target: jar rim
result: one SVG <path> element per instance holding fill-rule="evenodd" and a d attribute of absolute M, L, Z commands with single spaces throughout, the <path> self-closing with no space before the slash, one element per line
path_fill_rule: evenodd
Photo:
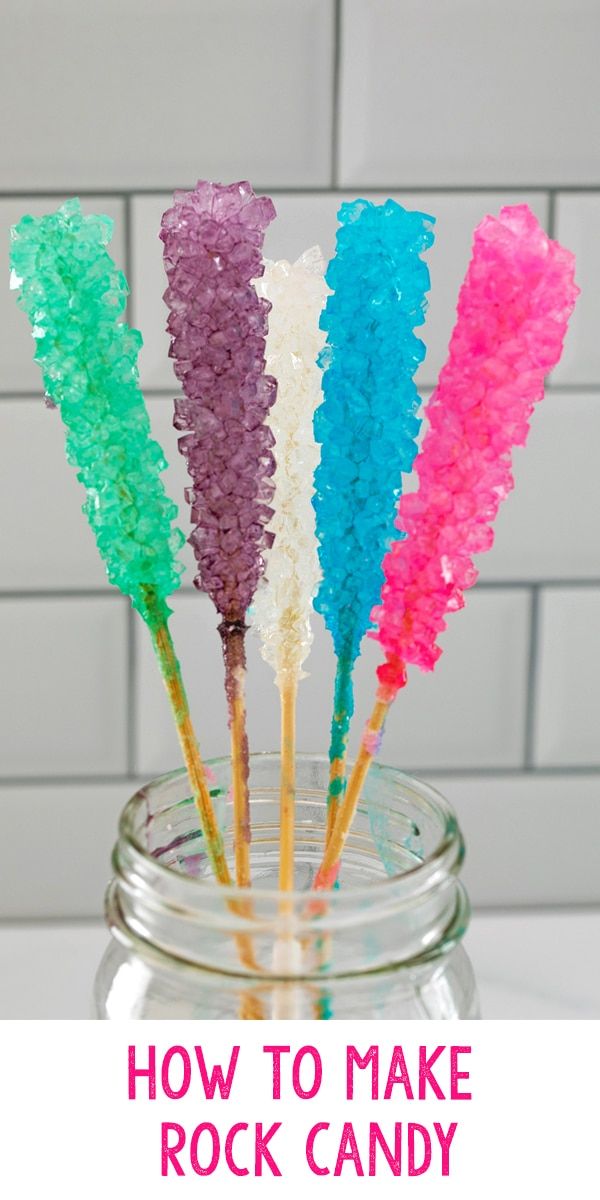
<path fill-rule="evenodd" d="M 405 887 L 411 898 L 432 886 L 432 880 L 440 873 L 455 873 L 461 865 L 464 855 L 464 843 L 454 810 L 445 797 L 427 782 L 404 772 L 399 768 L 375 762 L 370 768 L 370 777 L 389 781 L 412 791 L 433 810 L 440 821 L 441 837 L 434 849 L 419 862 L 400 872 L 370 880 L 365 884 L 326 892 L 328 907 L 345 906 L 348 901 L 357 902 L 367 897 L 373 901 L 374 894 L 383 901 Z M 137 836 L 135 818 L 142 804 L 147 805 L 149 789 L 157 789 L 187 774 L 183 767 L 155 778 L 135 792 L 123 809 L 119 822 L 119 835 L 142 868 L 155 872 L 164 879 L 176 879 L 180 887 L 184 886 L 190 896 L 236 901 L 248 899 L 249 889 L 223 885 L 211 876 L 194 877 L 185 875 L 162 862 L 150 852 Z M 263 888 L 252 885 L 251 894 L 256 901 L 264 901 L 275 905 L 284 900 L 293 904 L 305 904 L 308 896 L 320 894 L 299 890 L 285 892 L 271 888 Z M 324 754 L 297 753 L 297 762 L 329 764 L 329 760 Z M 250 763 L 280 758 L 277 751 L 258 751 L 250 754 Z M 229 755 L 206 760 L 206 768 L 217 771 L 230 763 Z"/>
<path fill-rule="evenodd" d="M 424 967 L 436 961 L 455 948 L 461 941 L 470 918 L 470 903 L 464 886 L 458 881 L 456 888 L 456 896 L 449 923 L 444 927 L 441 937 L 405 958 L 363 968 L 357 967 L 328 971 L 326 976 L 317 971 L 304 971 L 298 974 L 276 974 L 271 972 L 235 969 L 230 966 L 215 966 L 182 953 L 172 946 L 166 947 L 141 935 L 125 918 L 118 901 L 116 880 L 112 880 L 106 892 L 106 916 L 109 929 L 114 938 L 127 949 L 133 947 L 145 958 L 152 957 L 158 965 L 177 963 L 177 967 L 196 974 L 200 970 L 210 975 L 243 980 L 255 980 L 271 984 L 279 982 L 309 983 L 338 982 L 368 976 L 380 977 L 386 974 L 393 975 L 400 967 L 407 969 Z"/>

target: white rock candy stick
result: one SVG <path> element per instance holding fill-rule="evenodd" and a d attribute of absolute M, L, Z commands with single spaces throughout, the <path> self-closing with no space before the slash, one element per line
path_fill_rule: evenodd
<path fill-rule="evenodd" d="M 270 412 L 269 423 L 275 437 L 274 514 L 268 529 L 276 536 L 266 561 L 265 580 L 256 593 L 253 609 L 254 621 L 260 635 L 262 656 L 273 668 L 281 699 L 281 830 L 280 887 L 283 892 L 293 889 L 295 768 L 295 711 L 298 682 L 304 676 L 303 667 L 312 643 L 311 619 L 313 599 L 320 577 L 313 505 L 313 474 L 320 455 L 313 433 L 313 413 L 321 401 L 321 371 L 315 360 L 326 339 L 318 324 L 328 291 L 324 278 L 324 261 L 318 246 L 306 251 L 293 265 L 286 261 L 266 262 L 264 275 L 257 283 L 257 291 L 272 303 L 266 347 L 267 371 L 278 380 L 277 399 Z"/>

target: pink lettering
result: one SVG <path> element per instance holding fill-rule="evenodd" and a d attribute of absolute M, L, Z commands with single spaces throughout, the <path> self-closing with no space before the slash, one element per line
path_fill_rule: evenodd
<path fill-rule="evenodd" d="M 190 1147 L 190 1160 L 194 1173 L 201 1176 L 207 1176 L 212 1174 L 218 1165 L 220 1152 L 220 1141 L 218 1131 L 212 1123 L 206 1122 L 197 1126 L 193 1132 Z M 212 1144 L 212 1152 L 209 1164 L 205 1168 L 200 1164 L 199 1157 L 199 1148 L 198 1146 L 201 1135 L 205 1130 L 209 1134 Z"/>
<path fill-rule="evenodd" d="M 133 1045 L 129 1045 L 128 1052 L 128 1098 L 132 1100 L 136 1099 L 136 1079 L 139 1077 L 148 1077 L 149 1082 L 148 1085 L 149 1099 L 152 1100 L 156 1099 L 156 1049 L 153 1044 L 148 1047 L 149 1064 L 147 1068 L 136 1067 L 136 1047 Z"/>
<path fill-rule="evenodd" d="M 311 1045 L 306 1045 L 300 1049 L 294 1058 L 292 1078 L 293 1086 L 296 1095 L 303 1099 L 311 1099 L 317 1094 L 320 1088 L 322 1079 L 322 1063 L 320 1055 L 317 1049 Z M 302 1088 L 300 1080 L 300 1072 L 303 1060 L 307 1055 L 312 1057 L 314 1070 L 313 1075 L 313 1083 L 306 1091 Z"/>
<path fill-rule="evenodd" d="M 183 1148 L 185 1144 L 185 1130 L 181 1125 L 174 1123 L 162 1123 L 161 1128 L 161 1176 L 167 1176 L 169 1165 L 173 1166 L 176 1174 L 180 1176 L 184 1175 L 184 1170 L 180 1164 L 176 1156 Z M 169 1145 L 169 1134 L 172 1130 L 176 1133 L 177 1141 L 175 1145 Z"/>
<path fill-rule="evenodd" d="M 209 1077 L 207 1070 L 202 1048 L 200 1045 L 194 1047 L 201 1077 L 204 1094 L 207 1099 L 213 1099 L 217 1088 L 222 1099 L 229 1099 L 239 1054 L 240 1048 L 237 1044 L 232 1050 L 226 1077 L 225 1078 L 220 1064 L 215 1065 Z"/>
<path fill-rule="evenodd" d="M 319 1167 L 314 1157 L 314 1144 L 318 1133 L 322 1130 L 330 1128 L 330 1123 L 321 1122 L 313 1126 L 309 1132 L 306 1145 L 306 1157 L 310 1170 L 316 1175 L 323 1176 L 331 1173 L 328 1167 Z"/>
<path fill-rule="evenodd" d="M 457 1122 L 451 1123 L 445 1135 L 440 1124 L 434 1121 L 434 1129 L 438 1138 L 442 1153 L 442 1176 L 448 1176 L 450 1173 L 449 1152 L 457 1127 Z"/>
<path fill-rule="evenodd" d="M 365 1070 L 370 1063 L 371 1066 L 371 1096 L 374 1100 L 378 1099 L 379 1048 L 375 1045 L 371 1045 L 364 1057 L 360 1056 L 356 1047 L 352 1045 L 347 1047 L 346 1064 L 346 1094 L 348 1099 L 354 1099 L 354 1066 L 361 1070 Z"/>
<path fill-rule="evenodd" d="M 413 1091 L 403 1051 L 401 1046 L 395 1046 L 390 1065 L 384 1096 L 385 1101 L 391 1098 L 393 1088 L 396 1084 L 400 1084 L 404 1087 L 406 1097 L 409 1101 L 414 1099 Z"/>
<path fill-rule="evenodd" d="M 424 1045 L 419 1047 L 419 1100 L 426 1099 L 427 1083 L 429 1085 L 437 1098 L 442 1099 L 446 1099 L 443 1092 L 431 1070 L 432 1066 L 443 1052 L 446 1047 L 442 1045 L 437 1047 L 429 1057 L 427 1057 L 427 1049 Z"/>
<path fill-rule="evenodd" d="M 171 1099 L 179 1099 L 187 1093 L 191 1079 L 191 1063 L 188 1051 L 182 1046 L 176 1045 L 169 1048 L 164 1057 L 161 1070 L 161 1083 L 164 1094 Z M 179 1089 L 171 1087 L 170 1078 L 170 1071 L 171 1063 L 176 1055 L 181 1058 L 182 1066 L 182 1081 Z"/>
<path fill-rule="evenodd" d="M 262 1131 L 263 1127 L 260 1121 L 256 1127 L 255 1158 L 255 1176 L 262 1176 L 262 1160 L 264 1159 L 271 1172 L 275 1176 L 281 1176 L 281 1172 L 278 1167 L 267 1146 L 268 1143 L 281 1126 L 280 1122 L 274 1123 L 264 1135 Z"/>
<path fill-rule="evenodd" d="M 431 1164 L 431 1142 L 429 1133 L 425 1127 L 417 1123 L 408 1123 L 408 1144 L 409 1176 L 417 1176 L 426 1172 Z M 423 1141 L 423 1162 L 417 1167 L 417 1159 L 415 1141 L 415 1136 L 418 1132 L 421 1136 Z"/>
<path fill-rule="evenodd" d="M 458 1058 L 459 1054 L 471 1054 L 471 1046 L 452 1046 L 450 1051 L 451 1067 L 451 1087 L 450 1098 L 458 1100 L 470 1100 L 472 1096 L 471 1092 L 460 1092 L 458 1089 L 459 1085 L 459 1081 L 463 1079 L 468 1080 L 470 1076 L 468 1071 L 459 1071 L 458 1066 Z"/>
<path fill-rule="evenodd" d="M 369 1128 L 369 1176 L 374 1177 L 377 1173 L 376 1162 L 378 1145 L 383 1152 L 384 1157 L 394 1176 L 401 1176 L 401 1141 L 402 1127 L 401 1123 L 395 1123 L 395 1143 L 393 1153 L 388 1145 L 379 1125 L 373 1122 Z"/>
<path fill-rule="evenodd" d="M 334 1171 L 334 1177 L 340 1177 L 344 1163 L 348 1161 L 352 1161 L 357 1175 L 362 1177 L 364 1173 L 353 1128 L 351 1122 L 344 1123 L 338 1154 Z"/>
<path fill-rule="evenodd" d="M 249 1174 L 249 1170 L 245 1167 L 241 1168 L 235 1163 L 233 1156 L 233 1145 L 234 1139 L 238 1132 L 244 1130 L 248 1130 L 248 1123 L 236 1123 L 229 1131 L 226 1138 L 225 1147 L 225 1154 L 227 1166 L 232 1173 L 237 1176 L 245 1176 Z"/>
<path fill-rule="evenodd" d="M 290 1046 L 282 1045 L 267 1045 L 263 1047 L 263 1052 L 273 1054 L 273 1089 L 272 1094 L 274 1099 L 278 1100 L 281 1099 L 281 1054 L 290 1052 Z"/>

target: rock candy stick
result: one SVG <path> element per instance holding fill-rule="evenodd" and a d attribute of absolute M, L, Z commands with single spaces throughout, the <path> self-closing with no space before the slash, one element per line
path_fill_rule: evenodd
<path fill-rule="evenodd" d="M 534 404 L 543 397 L 544 377 L 558 363 L 569 318 L 577 295 L 572 254 L 548 238 L 526 205 L 504 207 L 497 218 L 488 215 L 476 229 L 471 261 L 458 298 L 458 313 L 447 360 L 426 410 L 429 428 L 416 462 L 419 490 L 400 499 L 397 528 L 408 537 L 393 544 L 382 562 L 385 578 L 381 604 L 374 609 L 375 634 L 386 656 L 377 673 L 379 685 L 375 704 L 336 824 L 316 881 L 317 888 L 331 885 L 370 763 L 378 750 L 386 714 L 399 689 L 406 683 L 406 663 L 431 671 L 441 652 L 435 641 L 446 626 L 446 615 L 464 606 L 464 590 L 474 585 L 477 575 L 472 556 L 490 548 L 493 538 L 492 524 L 500 503 L 513 487 L 511 460 L 513 446 L 525 445 Z"/>
<path fill-rule="evenodd" d="M 359 199 L 340 207 L 335 255 L 325 277 L 331 290 L 321 322 L 328 339 L 319 361 L 322 366 L 324 399 L 315 416 L 316 439 L 322 444 L 321 460 L 315 475 L 315 508 L 323 579 L 315 602 L 333 639 L 337 663 L 331 731 L 328 835 L 332 828 L 344 784 L 346 745 L 353 708 L 353 667 L 383 582 L 381 559 L 394 533 L 394 515 L 404 472 L 410 472 L 416 452 L 419 398 L 413 377 L 426 349 L 413 330 L 423 322 L 430 274 L 421 254 L 433 243 L 432 218 L 418 212 L 409 212 L 391 199 L 380 205 Z"/>
<path fill-rule="evenodd" d="M 252 615 L 261 640 L 261 654 L 273 669 L 281 700 L 281 775 L 280 808 L 281 816 L 280 889 L 286 891 L 292 890 L 294 877 L 295 720 L 297 688 L 313 638 L 311 626 L 312 602 L 320 576 L 312 498 L 314 472 L 319 456 L 313 429 L 313 414 L 321 399 L 321 372 L 316 361 L 325 339 L 318 322 L 328 292 L 324 279 L 324 263 L 319 248 L 313 247 L 292 264 L 286 261 L 266 262 L 264 275 L 257 283 L 257 291 L 271 303 L 266 350 L 268 372 L 277 379 L 277 398 L 268 420 L 275 439 L 277 463 L 274 479 L 273 516 L 268 527 L 275 540 L 266 560 L 266 580 L 257 590 Z"/>
<path fill-rule="evenodd" d="M 258 296 L 253 281 L 263 273 L 262 250 L 265 228 L 276 214 L 271 199 L 255 196 L 248 182 L 225 186 L 200 180 L 192 192 L 175 191 L 173 205 L 162 217 L 161 234 L 168 285 L 164 297 L 170 311 L 167 325 L 171 338 L 170 352 L 184 395 L 175 401 L 175 427 L 183 433 L 178 443 L 192 481 L 185 494 L 191 506 L 193 530 L 189 539 L 199 568 L 194 584 L 209 595 L 222 619 L 218 629 L 222 639 L 231 740 L 235 843 L 236 879 L 239 886 L 250 884 L 250 833 L 248 791 L 248 753 L 244 697 L 246 613 L 264 569 L 263 555 L 273 540 L 265 528 L 272 517 L 273 436 L 265 420 L 276 393 L 276 381 L 263 373 L 269 302 Z"/>
<path fill-rule="evenodd" d="M 230 884 L 223 846 L 192 724 L 179 666 L 168 627 L 167 597 L 179 586 L 181 570 L 177 555 L 184 538 L 173 525 L 178 509 L 166 495 L 160 476 L 166 465 L 160 446 L 151 439 L 148 416 L 138 382 L 137 358 L 142 336 L 121 320 L 129 287 L 123 274 L 117 270 L 107 250 L 114 222 L 103 216 L 83 216 L 79 201 L 73 198 L 53 213 L 37 219 L 26 215 L 11 231 L 11 286 L 20 289 L 19 304 L 30 319 L 47 396 L 58 407 L 67 430 L 66 453 L 87 493 L 84 510 L 93 530 L 110 581 L 129 597 L 150 631 L 171 704 L 212 868 L 220 882 Z"/>

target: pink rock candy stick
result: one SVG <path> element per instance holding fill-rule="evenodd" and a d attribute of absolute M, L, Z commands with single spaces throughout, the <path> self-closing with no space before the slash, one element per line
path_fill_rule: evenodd
<path fill-rule="evenodd" d="M 492 547 L 492 524 L 500 503 L 513 488 L 511 457 L 513 446 L 525 445 L 534 404 L 543 397 L 544 377 L 559 361 L 568 320 L 579 290 L 574 282 L 574 256 L 548 237 L 526 205 L 502 208 L 499 217 L 485 217 L 475 231 L 472 258 L 458 298 L 458 317 L 450 342 L 448 358 L 426 411 L 429 428 L 414 466 L 419 478 L 419 491 L 401 496 L 395 525 L 409 536 L 393 543 L 383 560 L 384 582 L 381 604 L 373 610 L 374 636 L 385 652 L 385 661 L 377 670 L 379 684 L 375 707 L 363 735 L 361 749 L 317 881 L 318 888 L 330 886 L 370 764 L 378 750 L 386 713 L 398 691 L 406 682 L 406 663 L 416 664 L 424 671 L 432 670 L 440 654 L 437 637 L 446 627 L 446 614 L 464 607 L 464 591 L 475 583 L 478 574 L 472 556 Z"/>
<path fill-rule="evenodd" d="M 578 290 L 574 282 L 574 255 L 547 237 L 527 205 L 502 208 L 498 218 L 486 216 L 475 231 L 473 254 L 458 300 L 458 318 L 450 342 L 448 358 L 426 411 L 429 428 L 414 467 L 420 480 L 418 492 L 401 496 L 396 525 L 409 536 L 394 543 L 382 561 L 385 579 L 381 603 L 371 614 L 377 628 L 373 634 L 385 651 L 386 663 L 378 668 L 379 697 L 389 703 L 405 682 L 405 663 L 417 664 L 424 671 L 432 670 L 441 652 L 436 639 L 446 627 L 445 615 L 464 607 L 464 590 L 474 585 L 478 575 L 472 556 L 492 547 L 493 525 L 500 503 L 514 487 L 511 465 L 512 448 L 526 443 L 533 408 L 544 395 L 544 378 L 557 364 Z"/>

